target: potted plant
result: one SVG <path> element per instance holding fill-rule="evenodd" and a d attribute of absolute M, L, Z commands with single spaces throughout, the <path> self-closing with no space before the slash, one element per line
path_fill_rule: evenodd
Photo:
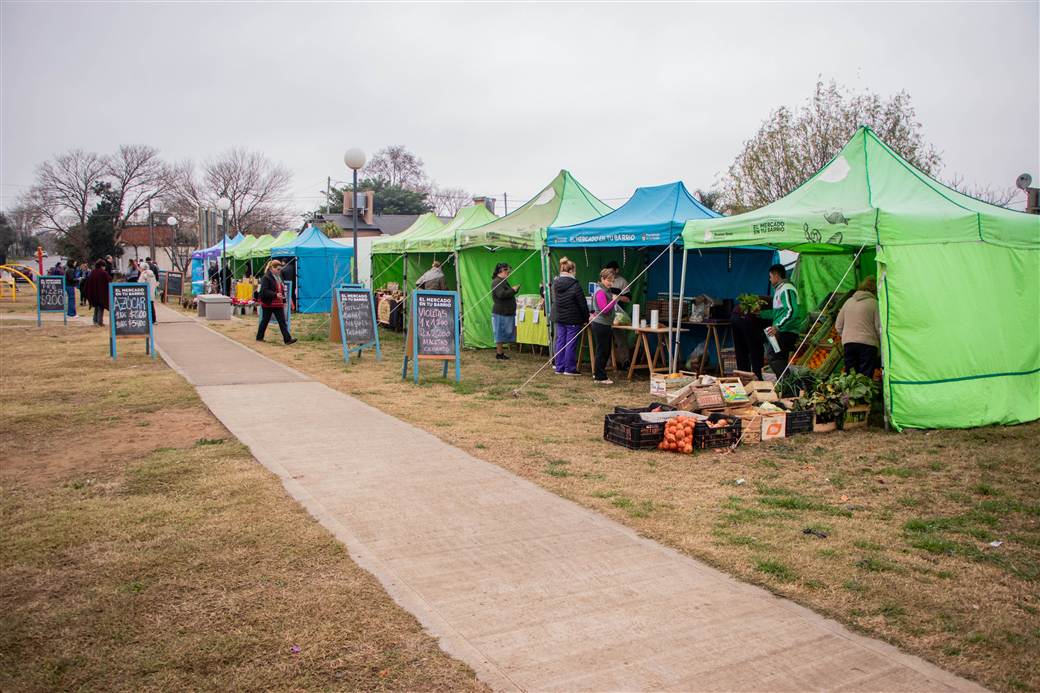
<path fill-rule="evenodd" d="M 815 413 L 813 432 L 828 432 L 836 430 L 843 421 L 849 397 L 831 380 L 820 383 L 813 391 L 800 396 L 796 402 L 797 407 L 804 410 L 811 410 Z"/>
<path fill-rule="evenodd" d="M 837 374 L 831 377 L 828 382 L 833 383 L 836 388 L 845 394 L 848 401 L 844 415 L 844 429 L 852 428 L 865 427 L 871 407 L 871 403 L 878 393 L 878 385 L 872 378 L 855 372 Z"/>

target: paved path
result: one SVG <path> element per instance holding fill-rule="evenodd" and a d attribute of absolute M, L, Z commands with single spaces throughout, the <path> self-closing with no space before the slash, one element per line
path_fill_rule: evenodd
<path fill-rule="evenodd" d="M 357 562 L 377 576 L 396 601 L 415 615 L 450 654 L 470 664 L 487 683 L 500 690 L 908 691 L 979 690 L 977 686 L 881 642 L 862 637 L 810 611 L 636 535 L 633 531 L 447 444 L 426 433 L 272 361 L 191 320 L 165 323 L 176 314 L 162 307 L 157 341 L 162 356 L 196 386 L 206 404 L 259 461 L 280 476 L 287 490 L 346 545 Z"/>

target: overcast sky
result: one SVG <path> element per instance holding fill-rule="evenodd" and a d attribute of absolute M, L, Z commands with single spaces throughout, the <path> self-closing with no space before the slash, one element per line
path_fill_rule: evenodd
<path fill-rule="evenodd" d="M 294 204 L 301 209 L 316 207 L 327 175 L 345 180 L 342 152 L 355 144 L 369 153 L 386 144 L 402 143 L 421 156 L 436 182 L 498 197 L 508 192 L 512 209 L 566 167 L 594 193 L 617 207 L 636 187 L 682 179 L 692 188 L 711 186 L 773 107 L 803 103 L 819 76 L 885 96 L 904 89 L 910 92 L 926 137 L 943 153 L 945 177 L 959 172 L 968 181 L 1007 188 L 1023 170 L 1040 179 L 1040 87 L 1037 75 L 1040 15 L 1038 2 L 808 4 L 212 4 L 4 3 L 2 9 L 2 188 L 4 208 L 31 183 L 37 163 L 72 147 L 108 153 L 122 143 L 150 143 L 170 159 L 204 159 L 236 144 L 261 151 L 294 171 Z"/>

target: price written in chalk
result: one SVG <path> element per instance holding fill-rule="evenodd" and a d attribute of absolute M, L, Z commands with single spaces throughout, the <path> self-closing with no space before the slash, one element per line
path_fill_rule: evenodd
<path fill-rule="evenodd" d="M 39 309 L 42 312 L 55 311 L 64 311 L 66 300 L 63 278 L 59 276 L 42 276 L 38 278 L 39 304 Z"/>
<path fill-rule="evenodd" d="M 116 336 L 149 336 L 150 310 L 148 291 L 148 284 L 140 285 L 119 285 L 111 287 L 111 318 Z"/>
<path fill-rule="evenodd" d="M 375 341 L 375 327 L 373 319 L 374 302 L 371 292 L 367 290 L 338 289 L 342 335 L 344 342 L 351 344 L 368 344 Z"/>
<path fill-rule="evenodd" d="M 416 330 L 418 338 L 418 354 L 424 356 L 453 356 L 457 354 L 455 315 L 455 295 L 422 295 L 416 296 L 417 303 L 416 318 Z"/>
<path fill-rule="evenodd" d="M 183 274 L 179 272 L 171 272 L 167 272 L 167 276 L 165 284 L 165 293 L 169 296 L 181 296 L 183 292 Z"/>

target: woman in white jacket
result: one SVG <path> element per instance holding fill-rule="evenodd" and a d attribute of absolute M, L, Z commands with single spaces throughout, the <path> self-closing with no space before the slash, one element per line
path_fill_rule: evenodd
<path fill-rule="evenodd" d="M 152 322 L 156 323 L 156 316 L 154 304 L 157 294 L 158 281 L 156 276 L 147 263 L 140 263 L 141 272 L 137 280 L 140 283 L 146 283 L 149 287 L 149 293 L 152 299 L 151 312 Z"/>

